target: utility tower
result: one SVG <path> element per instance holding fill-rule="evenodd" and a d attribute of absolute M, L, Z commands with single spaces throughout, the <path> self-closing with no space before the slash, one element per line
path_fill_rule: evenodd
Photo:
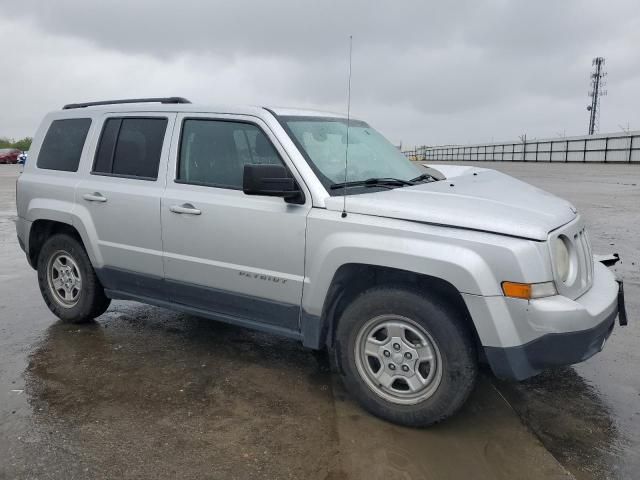
<path fill-rule="evenodd" d="M 594 69 L 591 75 L 591 89 L 588 94 L 591 98 L 591 104 L 587 106 L 590 116 L 589 121 L 588 134 L 591 135 L 598 132 L 599 128 L 600 106 L 600 97 L 606 95 L 607 91 L 602 88 L 606 85 L 606 79 L 605 78 L 607 74 L 604 70 L 605 59 L 602 57 L 595 57 L 592 62 Z"/>

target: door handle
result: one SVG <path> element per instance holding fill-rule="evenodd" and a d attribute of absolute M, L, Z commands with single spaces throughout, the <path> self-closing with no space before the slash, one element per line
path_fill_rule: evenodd
<path fill-rule="evenodd" d="M 107 198 L 103 196 L 100 192 L 96 192 L 92 193 L 88 193 L 83 195 L 83 199 L 87 201 L 96 202 L 106 202 Z"/>
<path fill-rule="evenodd" d="M 191 203 L 185 203 L 181 205 L 174 205 L 170 207 L 170 211 L 174 213 L 182 214 L 199 215 L 202 213 L 200 209 L 195 208 Z"/>

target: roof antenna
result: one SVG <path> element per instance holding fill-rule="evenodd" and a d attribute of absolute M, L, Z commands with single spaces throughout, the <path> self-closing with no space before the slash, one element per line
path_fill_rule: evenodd
<path fill-rule="evenodd" d="M 352 62 L 352 34 L 349 37 L 349 69 L 348 78 L 347 101 L 347 128 L 346 137 L 345 160 L 344 186 L 343 195 L 343 210 L 341 216 L 343 218 L 347 217 L 346 207 L 347 185 L 348 152 L 349 146 L 350 113 L 351 80 Z"/>

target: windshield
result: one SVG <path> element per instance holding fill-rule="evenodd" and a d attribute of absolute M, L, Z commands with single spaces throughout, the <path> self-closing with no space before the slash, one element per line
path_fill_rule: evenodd
<path fill-rule="evenodd" d="M 331 190 L 331 185 L 345 182 L 345 159 L 347 143 L 347 120 L 341 118 L 292 116 L 280 117 L 294 141 L 331 195 L 343 195 L 342 191 Z M 412 162 L 379 133 L 364 122 L 352 119 L 349 123 L 349 137 L 347 182 L 359 181 L 375 178 L 392 178 L 409 181 L 425 171 Z M 371 188 L 360 187 L 348 189 L 347 194 L 370 192 Z"/>

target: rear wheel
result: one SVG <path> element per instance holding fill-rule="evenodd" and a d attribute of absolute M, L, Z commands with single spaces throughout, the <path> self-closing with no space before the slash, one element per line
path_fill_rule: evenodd
<path fill-rule="evenodd" d="M 476 353 L 471 336 L 462 318 L 451 308 L 425 296 L 424 293 L 401 287 L 375 287 L 360 295 L 347 307 L 339 321 L 336 340 L 337 354 L 346 388 L 371 413 L 395 423 L 411 426 L 427 426 L 447 418 L 460 408 L 474 387 L 477 371 Z"/>
<path fill-rule="evenodd" d="M 110 303 L 97 277 L 86 252 L 80 242 L 72 236 L 65 234 L 56 234 L 47 240 L 42 247 L 38 259 L 37 269 L 39 286 L 44 300 L 51 311 L 64 322 L 77 323 L 88 322 L 105 312 Z"/>

